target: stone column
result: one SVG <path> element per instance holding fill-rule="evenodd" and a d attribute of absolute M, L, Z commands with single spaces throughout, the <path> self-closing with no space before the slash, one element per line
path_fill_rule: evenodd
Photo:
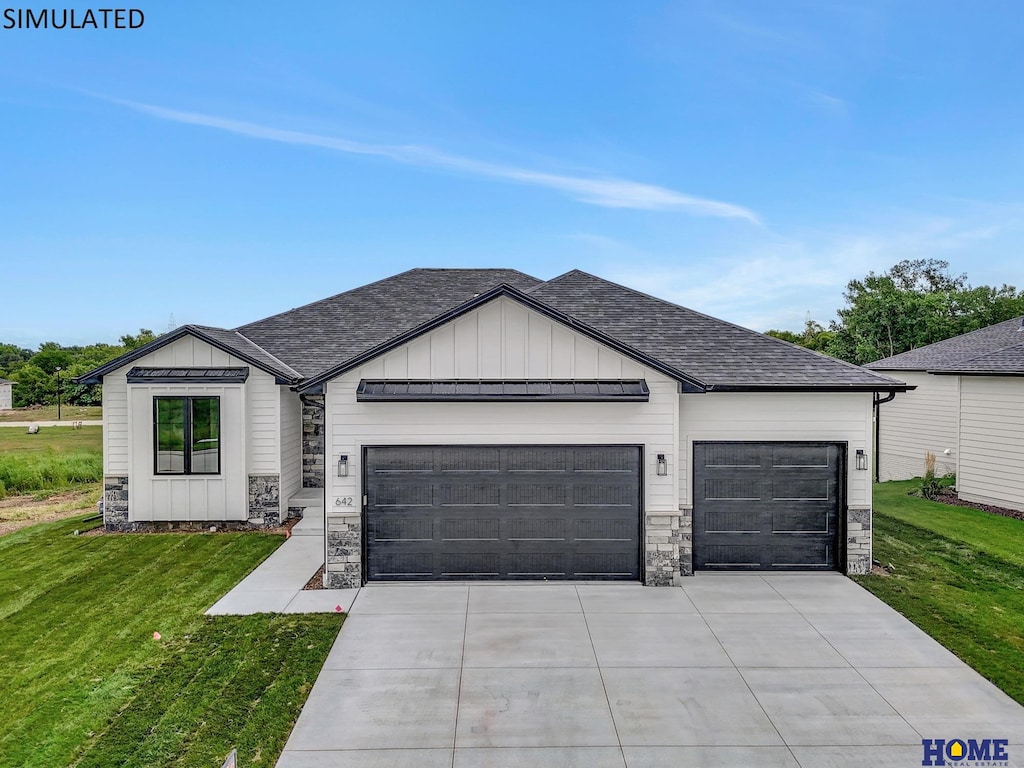
<path fill-rule="evenodd" d="M 680 557 L 680 516 L 676 514 L 648 513 L 646 517 L 645 536 L 645 585 L 650 586 L 671 586 L 679 583 Z"/>
<path fill-rule="evenodd" d="M 128 501 L 128 488 L 129 478 L 125 476 L 104 476 L 103 505 L 103 519 L 105 531 L 121 531 L 130 530 L 131 525 L 128 519 L 129 508 Z"/>
<path fill-rule="evenodd" d="M 357 512 L 342 515 L 328 514 L 326 520 L 327 560 L 324 581 L 324 586 L 331 589 L 360 587 L 362 583 L 361 560 L 361 515 Z"/>
<path fill-rule="evenodd" d="M 280 475 L 248 475 L 248 519 L 251 524 L 269 527 L 274 527 L 280 524 Z"/>
<path fill-rule="evenodd" d="M 846 537 L 847 544 L 846 571 L 847 575 L 862 575 L 870 573 L 872 565 L 872 510 L 868 508 L 848 508 L 846 516 Z"/>
<path fill-rule="evenodd" d="M 324 395 L 308 395 L 307 400 L 319 402 L 321 406 L 302 404 L 302 488 L 323 488 L 325 484 L 324 480 L 325 474 L 325 412 L 323 407 Z"/>

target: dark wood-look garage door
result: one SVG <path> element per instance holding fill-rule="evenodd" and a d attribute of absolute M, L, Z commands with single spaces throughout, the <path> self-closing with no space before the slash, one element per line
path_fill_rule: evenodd
<path fill-rule="evenodd" d="M 508 579 L 639 580 L 640 492 L 640 448 L 627 446 L 405 446 L 365 448 L 365 515 L 367 580 L 465 580 Z"/>
<path fill-rule="evenodd" d="M 738 442 L 699 442 L 694 444 L 693 556 L 695 569 L 835 569 L 838 558 L 838 530 L 842 500 L 842 446 L 828 443 Z"/>

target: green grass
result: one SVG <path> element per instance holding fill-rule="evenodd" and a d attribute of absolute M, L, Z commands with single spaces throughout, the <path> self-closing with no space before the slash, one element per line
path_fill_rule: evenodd
<path fill-rule="evenodd" d="M 30 434 L 23 428 L 0 428 L 0 497 L 76 487 L 82 484 L 99 482 L 102 478 L 102 427 L 87 427 L 77 430 L 70 427 L 43 427 L 38 434 Z"/>
<path fill-rule="evenodd" d="M 262 615 L 243 617 L 204 617 L 201 613 L 279 545 L 281 537 L 253 533 L 72 536 L 73 529 L 84 527 L 80 517 L 56 523 L 36 525 L 0 538 L 0 766 L 217 766 L 232 747 L 239 747 L 240 765 L 273 766 L 343 620 L 337 615 Z"/>
<path fill-rule="evenodd" d="M 891 574 L 856 577 L 858 582 L 895 608 L 1016 700 L 1024 705 L 1024 522 L 972 509 L 945 505 L 906 495 L 913 481 L 876 484 L 874 499 L 874 559 L 892 568 Z"/>
<path fill-rule="evenodd" d="M 0 422 L 43 421 L 57 420 L 57 405 L 52 405 L 41 406 L 0 411 Z M 102 420 L 102 406 L 77 406 L 62 404 L 61 409 L 61 421 L 92 420 Z"/>

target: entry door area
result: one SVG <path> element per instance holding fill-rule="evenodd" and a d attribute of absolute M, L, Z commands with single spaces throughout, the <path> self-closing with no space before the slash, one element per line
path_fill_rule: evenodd
<path fill-rule="evenodd" d="M 790 442 L 695 442 L 694 447 L 693 552 L 695 569 L 746 570 L 779 570 L 788 569 L 825 570 L 837 568 L 842 490 L 843 446 L 831 443 Z"/>
<path fill-rule="evenodd" d="M 637 446 L 504 446 L 426 446 L 370 447 L 364 449 L 365 527 L 366 574 L 369 581 L 408 580 L 636 580 L 640 579 L 641 449 Z"/>

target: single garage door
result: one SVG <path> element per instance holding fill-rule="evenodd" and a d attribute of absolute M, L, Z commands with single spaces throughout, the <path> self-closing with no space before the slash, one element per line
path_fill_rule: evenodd
<path fill-rule="evenodd" d="M 695 569 L 834 569 L 838 561 L 839 523 L 842 498 L 842 446 L 830 443 L 789 442 L 694 442 L 694 468 L 693 549 Z"/>
<path fill-rule="evenodd" d="M 365 449 L 365 517 L 367 580 L 547 580 L 639 580 L 640 494 L 640 447 L 631 446 L 519 446 L 430 446 L 374 447 Z"/>

